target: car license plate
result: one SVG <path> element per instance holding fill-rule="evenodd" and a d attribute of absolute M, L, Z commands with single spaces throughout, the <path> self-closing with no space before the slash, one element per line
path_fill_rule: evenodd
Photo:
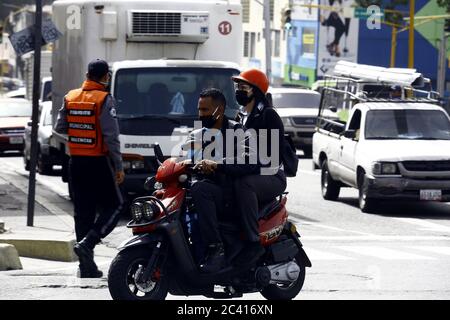
<path fill-rule="evenodd" d="M 21 137 L 10 137 L 9 140 L 10 144 L 22 144 L 23 142 L 23 138 Z"/>
<path fill-rule="evenodd" d="M 420 200 L 427 201 L 441 201 L 442 199 L 442 191 L 440 190 L 421 190 L 420 193 Z"/>

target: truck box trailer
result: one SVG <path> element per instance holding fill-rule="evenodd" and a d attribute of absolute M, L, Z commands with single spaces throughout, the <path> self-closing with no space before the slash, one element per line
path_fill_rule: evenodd
<path fill-rule="evenodd" d="M 197 106 L 198 96 L 202 89 L 213 86 L 223 90 L 228 99 L 229 115 L 235 114 L 238 107 L 234 97 L 233 86 L 230 77 L 238 73 L 243 50 L 241 5 L 240 1 L 206 0 L 168 0 L 164 1 L 150 0 L 70 1 L 55 1 L 53 5 L 53 18 L 56 26 L 63 35 L 54 45 L 53 58 L 53 116 L 55 121 L 58 109 L 62 106 L 64 95 L 70 90 L 79 87 L 85 78 L 87 64 L 97 57 L 109 61 L 113 77 L 111 92 L 118 102 L 117 115 L 121 132 L 120 139 L 126 167 L 125 191 L 136 193 L 143 191 L 143 182 L 157 167 L 150 145 L 159 141 L 166 156 L 172 156 L 183 135 L 187 135 L 197 116 Z M 64 137 L 55 134 L 54 144 L 61 150 L 61 154 L 68 154 Z M 67 155 L 63 164 L 63 180 L 67 181 Z"/>

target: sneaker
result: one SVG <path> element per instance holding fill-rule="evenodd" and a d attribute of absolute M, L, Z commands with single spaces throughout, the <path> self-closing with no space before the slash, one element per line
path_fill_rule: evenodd
<path fill-rule="evenodd" d="M 264 255 L 265 251 L 264 247 L 261 245 L 259 241 L 257 242 L 252 242 L 248 243 L 235 259 L 233 263 L 237 266 L 241 267 L 242 266 L 249 266 L 254 264 L 258 261 L 260 257 Z"/>
<path fill-rule="evenodd" d="M 202 273 L 216 273 L 225 268 L 226 264 L 225 252 L 223 246 L 223 244 L 215 244 L 209 246 L 207 256 L 205 260 L 204 264 L 200 265 L 200 269 Z"/>

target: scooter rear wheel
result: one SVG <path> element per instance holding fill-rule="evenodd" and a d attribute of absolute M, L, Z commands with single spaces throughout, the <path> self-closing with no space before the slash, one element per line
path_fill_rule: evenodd
<path fill-rule="evenodd" d="M 110 267 L 108 275 L 108 285 L 111 296 L 115 300 L 164 300 L 167 295 L 169 287 L 169 279 L 155 266 L 152 267 L 152 274 L 150 280 L 146 282 L 139 281 L 139 276 L 146 270 L 152 251 L 147 248 L 135 248 L 120 252 L 113 261 Z"/>
<path fill-rule="evenodd" d="M 300 269 L 300 273 L 298 278 L 295 282 L 288 286 L 276 285 L 277 284 L 270 285 L 264 288 L 261 292 L 262 296 L 268 300 L 291 300 L 295 298 L 299 294 L 302 289 L 304 283 L 306 271 L 301 259 L 298 255 L 295 260 Z"/>

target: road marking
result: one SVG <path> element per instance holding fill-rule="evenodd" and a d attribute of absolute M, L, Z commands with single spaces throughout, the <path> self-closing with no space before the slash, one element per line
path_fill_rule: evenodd
<path fill-rule="evenodd" d="M 319 172 L 308 170 L 299 169 L 297 170 L 300 174 L 301 173 L 317 176 L 320 176 L 321 174 L 321 172 Z"/>
<path fill-rule="evenodd" d="M 381 242 L 398 241 L 450 241 L 450 237 L 446 236 L 406 236 L 408 235 L 402 236 L 383 236 L 379 235 L 371 236 L 310 236 L 303 233 L 302 235 L 301 230 L 299 227 L 301 235 L 304 241 L 379 241 Z"/>
<path fill-rule="evenodd" d="M 435 258 L 414 254 L 408 253 L 402 251 L 394 250 L 386 248 L 374 246 L 339 246 L 335 248 L 343 250 L 352 252 L 360 255 L 369 256 L 385 260 L 435 260 Z"/>
<path fill-rule="evenodd" d="M 300 230 L 305 226 L 310 225 L 314 227 L 330 230 L 346 233 L 353 233 L 366 236 L 375 236 L 374 234 L 357 231 L 349 230 L 336 227 L 330 226 L 320 223 L 313 222 L 307 221 L 302 221 L 298 218 L 294 217 L 291 215 L 289 219 L 296 224 L 296 225 Z"/>
<path fill-rule="evenodd" d="M 355 260 L 352 258 L 332 253 L 319 250 L 307 247 L 305 250 L 308 256 L 312 262 L 320 260 Z"/>
<path fill-rule="evenodd" d="M 450 247 L 445 247 L 427 246 L 415 246 L 413 247 L 409 247 L 411 248 L 420 250 L 425 251 L 436 253 L 442 255 L 450 255 Z"/>
<path fill-rule="evenodd" d="M 392 218 L 395 220 L 423 227 L 418 230 L 437 232 L 445 232 L 450 234 L 450 227 L 435 223 L 430 222 L 422 219 L 412 218 Z"/>

